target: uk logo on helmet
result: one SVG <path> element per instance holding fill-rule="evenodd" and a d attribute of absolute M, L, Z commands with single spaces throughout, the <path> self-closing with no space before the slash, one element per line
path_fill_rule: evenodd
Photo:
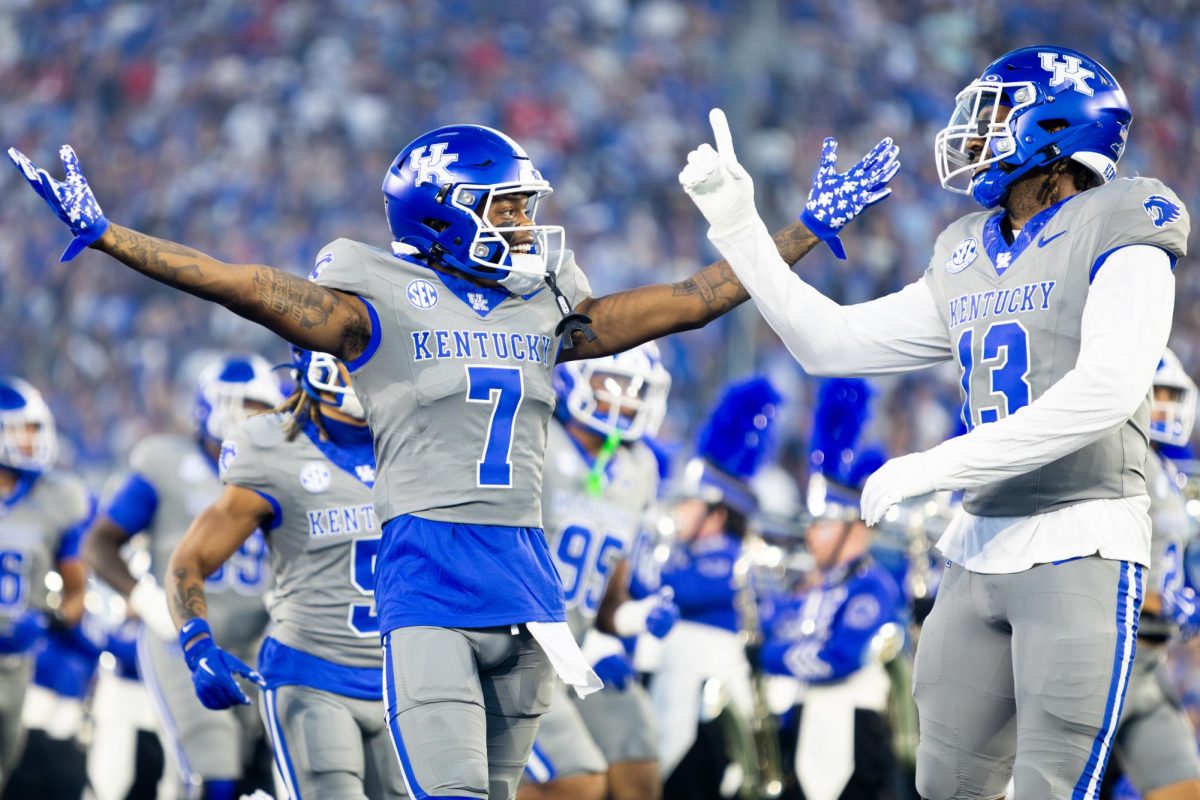
<path fill-rule="evenodd" d="M 1162 228 L 1179 220 L 1182 214 L 1180 206 L 1163 196 L 1156 194 L 1148 197 L 1144 200 L 1143 206 L 1156 228 Z"/>
<path fill-rule="evenodd" d="M 406 286 L 406 295 L 410 303 L 416 307 L 423 309 L 433 308 L 438 303 L 438 292 L 431 282 L 424 279 L 414 279 Z"/>
<path fill-rule="evenodd" d="M 951 256 L 945 265 L 946 272 L 950 274 L 956 274 L 964 270 L 971 265 L 978 255 L 978 242 L 973 236 L 961 241 L 956 247 Z"/>
<path fill-rule="evenodd" d="M 415 185 L 419 186 L 429 181 L 439 185 L 454 182 L 454 177 L 448 169 L 449 165 L 457 161 L 459 157 L 456 153 L 446 154 L 447 142 L 438 142 L 428 146 L 428 155 L 425 146 L 421 146 L 413 151 L 410 156 L 409 166 L 415 173 Z"/>
<path fill-rule="evenodd" d="M 1087 79 L 1095 77 L 1095 72 L 1082 67 L 1082 61 L 1078 56 L 1070 55 L 1062 55 L 1063 61 L 1058 60 L 1059 54 L 1051 52 L 1040 52 L 1039 57 L 1042 68 L 1053 74 L 1048 84 L 1053 87 L 1069 81 L 1074 90 L 1089 96 L 1094 96 L 1094 89 L 1086 83 Z"/>

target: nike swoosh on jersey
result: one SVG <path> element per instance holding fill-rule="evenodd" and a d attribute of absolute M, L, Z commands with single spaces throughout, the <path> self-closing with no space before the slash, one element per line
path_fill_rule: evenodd
<path fill-rule="evenodd" d="M 1068 233 L 1065 230 L 1048 237 L 1043 236 L 1038 242 L 1039 249 L 1045 246 L 1056 239 Z"/>

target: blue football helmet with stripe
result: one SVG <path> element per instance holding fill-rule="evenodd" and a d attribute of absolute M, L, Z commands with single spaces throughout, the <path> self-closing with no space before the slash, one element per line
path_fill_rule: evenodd
<path fill-rule="evenodd" d="M 956 97 L 956 107 L 948 124 L 935 137 L 935 155 L 942 186 L 957 193 L 968 194 L 987 209 L 1001 204 L 1011 186 L 1030 171 L 1069 158 L 1081 164 L 1105 183 L 1116 178 L 1116 165 L 1123 153 L 1133 112 L 1115 77 L 1097 61 L 1077 51 L 1055 46 L 1033 46 L 1015 50 L 994 61 Z"/>
<path fill-rule="evenodd" d="M 1194 425 L 1199 390 L 1194 380 L 1188 375 L 1178 357 L 1171 349 L 1167 347 L 1154 376 L 1151 400 L 1151 418 L 1148 434 L 1150 439 L 1161 444 L 1184 446 L 1188 444 Z"/>
<path fill-rule="evenodd" d="M 0 466 L 24 472 L 42 473 L 53 465 L 57 452 L 57 443 L 55 421 L 49 408 L 39 391 L 25 380 L 10 376 L 0 378 Z"/>
<path fill-rule="evenodd" d="M 298 385 L 304 393 L 317 402 L 333 407 L 357 420 L 365 420 L 365 411 L 341 362 L 330 354 L 311 351 L 293 346 L 292 351 L 293 360 L 291 365 Z M 333 401 L 322 394 L 333 395 Z"/>
<path fill-rule="evenodd" d="M 259 355 L 229 355 L 216 360 L 201 371 L 196 386 L 195 417 L 199 435 L 221 441 L 228 437 L 239 424 L 253 412 L 245 407 L 247 402 L 255 402 L 268 409 L 277 406 L 283 398 L 279 383 L 270 364 Z"/>
<path fill-rule="evenodd" d="M 555 367 L 552 379 L 557 398 L 555 413 L 560 420 L 573 419 L 602 436 L 616 435 L 623 442 L 637 441 L 646 435 L 654 436 L 663 422 L 671 381 L 670 375 L 663 364 L 656 343 L 648 342 L 630 350 L 602 358 L 564 362 Z"/>
<path fill-rule="evenodd" d="M 390 166 L 383 183 L 386 211 L 397 254 L 415 253 L 478 278 L 497 280 L 514 294 L 525 294 L 541 286 L 544 274 L 557 271 L 561 261 L 565 235 L 562 226 L 541 225 L 523 226 L 494 226 L 487 218 L 494 203 L 508 195 L 527 196 L 526 215 L 535 221 L 538 203 L 553 191 L 518 143 L 499 131 L 484 126 L 463 124 L 441 127 L 420 136 L 401 151 Z M 513 246 L 509 240 L 518 230 L 533 234 L 532 243 Z"/>

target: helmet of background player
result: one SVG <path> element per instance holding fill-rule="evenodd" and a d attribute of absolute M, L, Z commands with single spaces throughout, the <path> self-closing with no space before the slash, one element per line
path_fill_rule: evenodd
<path fill-rule="evenodd" d="M 555 413 L 562 420 L 573 419 L 603 437 L 615 434 L 622 442 L 636 441 L 647 435 L 655 435 L 663 422 L 671 381 L 670 376 L 663 364 L 656 344 L 649 342 L 630 350 L 602 358 L 567 362 L 556 366 L 553 375 L 553 383 L 557 398 Z"/>
<path fill-rule="evenodd" d="M 0 466 L 20 471 L 40 473 L 52 467 L 57 453 L 57 441 L 54 417 L 39 391 L 26 381 L 13 377 L 0 377 Z"/>
<path fill-rule="evenodd" d="M 1012 184 L 1032 170 L 1069 158 L 1089 169 L 1103 184 L 1116 178 L 1116 165 L 1124 150 L 1132 114 L 1127 99 L 1113 75 L 1098 62 L 1077 51 L 1051 46 L 1036 46 L 1017 49 L 997 59 L 956 97 L 956 107 L 948 125 L 935 136 L 935 155 L 942 186 L 957 193 L 968 194 L 987 209 L 1000 205 Z M 982 142 L 982 150 L 978 157 L 971 150 Z"/>
<path fill-rule="evenodd" d="M 1160 443 L 1181 446 L 1188 445 L 1195 418 L 1198 391 L 1197 385 L 1185 371 L 1178 357 L 1168 348 L 1164 353 L 1154 377 L 1151 403 L 1150 439 Z"/>
<path fill-rule="evenodd" d="M 249 417 L 255 411 L 246 407 L 246 403 L 256 403 L 264 409 L 273 408 L 283 400 L 281 389 L 270 364 L 259 355 L 231 355 L 220 358 L 203 369 L 197 381 L 195 414 L 199 435 L 221 441 L 228 437 L 237 425 Z"/>
<path fill-rule="evenodd" d="M 562 226 L 538 225 L 492 225 L 488 214 L 496 203 L 517 194 L 527 197 L 526 215 L 533 222 L 539 202 L 553 192 L 519 144 L 497 130 L 477 125 L 451 125 L 421 135 L 401 151 L 388 170 L 383 183 L 386 212 L 397 255 L 412 251 L 475 277 L 499 281 L 508 291 L 522 296 L 540 287 L 546 272 L 557 272 L 562 260 L 565 235 Z M 510 239 L 519 231 L 532 235 L 532 242 L 513 246 Z"/>
<path fill-rule="evenodd" d="M 348 373 L 338 359 L 326 353 L 308 351 L 293 346 L 292 351 L 293 359 L 292 366 L 295 373 L 297 382 L 305 394 L 317 402 L 335 409 L 356 420 L 365 420 L 365 411 L 348 377 Z M 333 395 L 332 399 L 324 395 Z"/>

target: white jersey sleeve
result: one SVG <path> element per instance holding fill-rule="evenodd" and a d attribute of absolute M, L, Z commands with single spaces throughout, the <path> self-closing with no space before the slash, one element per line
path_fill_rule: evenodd
<path fill-rule="evenodd" d="M 756 303 L 762 315 L 808 374 L 820 375 L 877 375 L 915 370 L 951 359 L 949 334 L 923 278 L 893 294 L 861 304 L 842 306 L 826 297 L 793 273 L 778 253 L 774 242 L 760 219 L 758 223 L 712 239 Z"/>

